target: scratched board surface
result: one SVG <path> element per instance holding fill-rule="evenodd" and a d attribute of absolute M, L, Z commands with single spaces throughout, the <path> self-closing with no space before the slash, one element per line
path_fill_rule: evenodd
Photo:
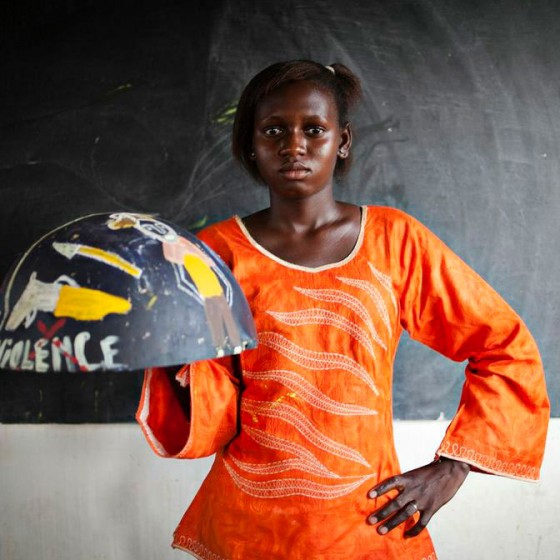
<path fill-rule="evenodd" d="M 278 59 L 303 58 L 345 63 L 362 78 L 365 101 L 353 117 L 355 136 L 353 172 L 338 187 L 338 197 L 354 203 L 393 205 L 416 216 L 489 281 L 522 316 L 538 341 L 546 368 L 554 416 L 560 415 L 560 356 L 555 328 L 560 322 L 560 227 L 560 175 L 559 152 L 560 130 L 560 4 L 552 1 L 528 2 L 520 0 L 321 1 L 225 0 L 210 3 L 144 0 L 119 3 L 79 1 L 50 14 L 22 13 L 1 44 L 0 126 L 1 276 L 35 239 L 65 222 L 90 213 L 122 211 L 158 213 L 162 218 L 191 229 L 235 214 L 246 214 L 266 206 L 266 190 L 253 184 L 233 163 L 229 148 L 232 112 L 244 84 L 255 72 Z M 43 374 L 0 372 L 0 422 L 97 422 L 132 420 L 142 381 L 140 373 Z M 456 408 L 463 379 L 463 364 L 452 363 L 405 337 L 395 364 L 394 412 L 400 419 L 451 417 Z M 71 4 L 53 1 L 50 6 Z"/>

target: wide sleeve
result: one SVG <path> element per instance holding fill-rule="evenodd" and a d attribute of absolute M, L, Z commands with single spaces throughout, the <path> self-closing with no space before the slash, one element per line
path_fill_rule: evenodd
<path fill-rule="evenodd" d="M 178 371 L 175 380 L 167 374 L 166 368 L 148 368 L 145 372 L 141 397 L 136 417 L 148 442 L 157 455 L 164 457 L 185 458 L 194 458 L 212 455 L 221 449 L 238 433 L 238 421 L 239 381 L 234 372 L 234 359 L 229 357 L 219 359 L 205 360 L 184 366 Z M 230 268 L 232 264 L 231 252 L 217 226 L 212 226 L 199 233 L 199 237 L 215 251 Z"/>
<path fill-rule="evenodd" d="M 549 403 L 542 364 L 536 344 L 522 320 L 496 292 L 430 231 L 410 216 L 402 215 L 393 229 L 392 249 L 396 255 L 396 286 L 400 299 L 401 324 L 412 337 L 455 361 L 466 361 L 465 379 L 458 411 L 449 426 L 436 454 L 463 461 L 482 471 L 528 480 L 538 480 L 543 455 L 549 416 Z"/>
<path fill-rule="evenodd" d="M 169 378 L 165 368 L 148 368 L 145 373 L 140 402 L 136 417 L 148 442 L 156 454 L 163 457 L 184 458 L 194 458 L 212 455 L 225 446 L 237 433 L 239 385 L 232 371 L 231 358 L 196 362 L 180 369 L 175 379 Z M 186 399 L 178 397 L 179 391 L 187 391 L 190 398 Z"/>

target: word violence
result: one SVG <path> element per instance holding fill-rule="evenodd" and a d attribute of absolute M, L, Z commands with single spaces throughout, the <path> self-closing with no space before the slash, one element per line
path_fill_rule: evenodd
<path fill-rule="evenodd" d="M 20 340 L 16 342 L 11 338 L 0 339 L 0 369 L 27 370 L 42 372 L 53 371 L 57 372 L 66 371 L 93 371 L 99 369 L 123 369 L 125 365 L 114 362 L 118 351 L 114 346 L 119 340 L 118 336 L 110 335 L 102 339 L 99 343 L 102 358 L 102 362 L 90 363 L 86 357 L 86 346 L 91 337 L 89 332 L 84 331 L 77 334 L 74 338 L 67 336 L 61 338 L 55 337 L 51 340 L 41 338 L 35 341 L 27 340 Z"/>

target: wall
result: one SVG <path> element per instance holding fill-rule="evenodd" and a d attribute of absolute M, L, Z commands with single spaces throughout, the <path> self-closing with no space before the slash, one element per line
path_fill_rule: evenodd
<path fill-rule="evenodd" d="M 248 79 L 271 62 L 289 58 L 310 58 L 325 63 L 344 62 L 362 78 L 364 102 L 354 117 L 354 168 L 336 194 L 353 203 L 397 206 L 420 219 L 498 290 L 525 320 L 539 344 L 547 373 L 554 416 L 560 415 L 560 356 L 556 332 L 560 319 L 559 279 L 560 213 L 560 105 L 558 101 L 560 66 L 560 3 L 547 0 L 365 0 L 361 1 L 317 0 L 311 2 L 264 0 L 145 0 L 95 3 L 76 1 L 76 10 L 33 29 L 24 26 L 6 49 L 0 34 L 0 228 L 0 275 L 39 236 L 71 219 L 91 213 L 121 210 L 153 212 L 184 227 L 251 212 L 266 205 L 266 191 L 249 180 L 233 163 L 230 153 L 231 109 Z M 0 422 L 103 422 L 131 420 L 138 396 L 137 376 L 110 375 L 45 377 L 2 372 L 0 379 Z M 394 416 L 404 419 L 450 418 L 455 411 L 463 379 L 461 366 L 407 340 L 400 350 L 395 367 Z"/>
<path fill-rule="evenodd" d="M 177 560 L 188 556 L 169 548 L 172 531 L 210 466 L 209 458 L 190 462 L 159 459 L 150 451 L 137 425 L 120 425 L 44 426 L 0 425 L 0 559 L 5 560 Z M 560 547 L 560 535 L 556 527 L 560 509 L 560 480 L 557 473 L 560 462 L 560 420 L 554 419 L 551 426 L 541 481 L 534 484 L 474 473 L 470 474 L 457 496 L 433 518 L 430 528 L 441 560 L 557 560 Z M 395 437 L 403 469 L 407 469 L 428 462 L 445 429 L 446 423 L 431 421 L 401 421 L 395 423 Z"/>
<path fill-rule="evenodd" d="M 364 81 L 364 103 L 356 118 L 356 167 L 338 193 L 346 201 L 394 205 L 420 218 L 503 294 L 529 325 L 540 346 L 547 371 L 554 416 L 560 415 L 559 297 L 560 132 L 559 75 L 560 3 L 552 1 L 500 0 L 369 0 L 364 2 L 245 0 L 191 1 L 147 0 L 135 2 L 75 2 L 81 9 L 33 27 L 22 25 L 7 45 L 0 36 L 0 214 L 0 275 L 40 234 L 83 214 L 121 210 L 155 212 L 184 226 L 253 211 L 266 204 L 263 190 L 251 185 L 230 159 L 228 110 L 236 101 L 244 83 L 257 71 L 277 59 L 304 57 L 327 63 L 339 61 L 351 67 Z M 168 550 L 171 531 L 202 477 L 207 464 L 166 462 L 151 456 L 135 425 L 30 426 L 0 424 L 0 560 L 120 560 L 182 557 Z M 433 521 L 432 532 L 444 560 L 556 559 L 560 541 L 554 524 L 560 513 L 560 486 L 556 472 L 560 460 L 558 420 L 553 423 L 542 483 L 534 485 L 472 474 L 459 496 Z M 133 374 L 49 377 L 0 372 L 0 422 L 105 422 L 130 420 L 138 399 L 139 377 Z M 454 413 L 462 381 L 461 367 L 406 340 L 395 367 L 395 413 L 401 419 L 432 419 Z M 404 467 L 429 459 L 445 424 L 401 421 L 396 426 Z"/>

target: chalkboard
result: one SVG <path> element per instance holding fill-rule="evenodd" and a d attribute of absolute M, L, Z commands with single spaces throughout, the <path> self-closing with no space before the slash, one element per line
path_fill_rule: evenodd
<path fill-rule="evenodd" d="M 363 80 L 364 103 L 354 116 L 355 146 L 353 171 L 338 187 L 338 197 L 351 202 L 397 206 L 418 217 L 494 286 L 522 316 L 538 341 L 545 365 L 554 415 L 560 414 L 560 359 L 556 330 L 560 320 L 560 229 L 559 100 L 560 4 L 554 1 L 496 0 L 365 0 L 357 2 L 248 0 L 197 1 L 53 2 L 47 14 L 26 2 L 1 42 L 2 79 L 0 89 L 0 226 L 1 246 L 0 275 L 39 235 L 69 220 L 89 213 L 121 210 L 158 213 L 164 218 L 191 229 L 237 213 L 243 215 L 267 205 L 266 190 L 254 184 L 231 160 L 229 144 L 232 110 L 245 83 L 258 70 L 279 59 L 304 58 L 348 64 Z M 141 373 L 63 374 L 55 376 L 0 371 L 0 422 L 112 422 L 132 420 L 141 384 Z M 464 368 L 405 338 L 395 365 L 394 413 L 398 419 L 450 418 L 456 409 Z"/>

